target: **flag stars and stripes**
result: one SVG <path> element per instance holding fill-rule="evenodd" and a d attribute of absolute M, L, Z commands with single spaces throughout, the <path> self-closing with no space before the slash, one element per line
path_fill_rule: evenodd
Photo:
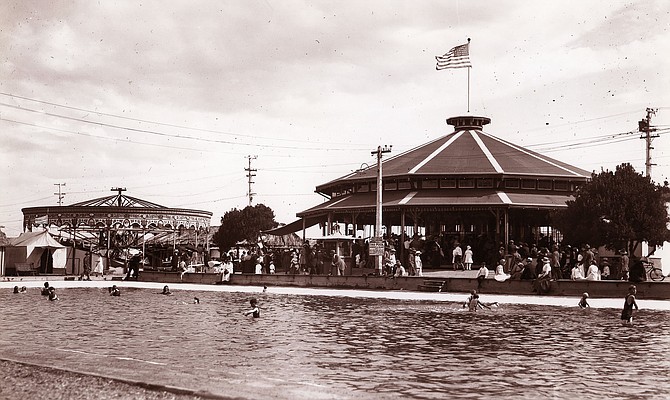
<path fill-rule="evenodd" d="M 453 48 L 448 52 L 444 55 L 435 57 L 437 61 L 436 69 L 439 70 L 451 68 L 471 68 L 472 66 L 470 62 L 469 55 L 469 43 L 465 43 L 467 44 L 460 45 Z"/>

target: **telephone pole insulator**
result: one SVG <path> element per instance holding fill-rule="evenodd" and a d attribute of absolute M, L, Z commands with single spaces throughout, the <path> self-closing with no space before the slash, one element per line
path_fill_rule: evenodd
<path fill-rule="evenodd" d="M 647 114 L 646 117 L 638 122 L 638 128 L 641 133 L 640 139 L 645 139 L 646 143 L 646 151 L 645 172 L 647 177 L 651 178 L 651 169 L 654 164 L 652 163 L 651 150 L 653 149 L 652 144 L 653 139 L 660 136 L 657 134 L 651 134 L 657 130 L 657 129 L 651 125 L 651 116 L 656 114 L 657 109 L 647 108 L 646 111 Z"/>
<path fill-rule="evenodd" d="M 251 179 L 257 175 L 253 173 L 258 171 L 256 170 L 258 169 L 252 169 L 251 166 L 251 162 L 252 158 L 253 160 L 257 159 L 257 156 L 253 156 L 249 155 L 247 156 L 248 160 L 248 167 L 243 170 L 247 171 L 248 185 L 248 192 L 249 206 L 252 206 L 253 196 L 257 193 L 253 193 L 252 188 L 252 184 L 256 182 Z"/>

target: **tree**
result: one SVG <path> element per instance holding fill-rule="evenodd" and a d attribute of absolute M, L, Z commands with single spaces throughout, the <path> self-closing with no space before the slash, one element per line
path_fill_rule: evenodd
<path fill-rule="evenodd" d="M 274 228 L 278 225 L 275 219 L 274 211 L 261 203 L 255 206 L 248 206 L 241 210 L 233 209 L 225 213 L 221 220 L 221 225 L 218 231 L 214 236 L 214 240 L 221 249 L 229 249 L 239 242 L 245 240 L 250 243 L 256 243 L 261 231 L 268 230 Z"/>
<path fill-rule="evenodd" d="M 603 245 L 609 249 L 628 249 L 632 254 L 641 241 L 647 241 L 651 246 L 662 245 L 664 241 L 670 241 L 669 218 L 666 203 L 669 187 L 654 184 L 649 177 L 645 177 L 635 171 L 631 164 L 625 163 L 616 167 L 616 172 L 606 171 L 592 175 L 592 179 L 578 189 L 574 199 L 567 202 L 568 208 L 553 215 L 553 224 L 563 233 L 565 241 L 569 243 L 587 243 L 597 246 Z"/>

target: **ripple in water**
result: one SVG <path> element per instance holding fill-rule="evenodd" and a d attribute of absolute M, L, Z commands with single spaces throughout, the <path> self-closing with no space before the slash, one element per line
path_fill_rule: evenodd
<path fill-rule="evenodd" d="M 252 376 L 265 382 L 282 381 L 306 383 L 379 396 L 423 399 L 460 398 L 506 398 L 513 399 L 562 398 L 599 399 L 609 395 L 618 398 L 665 398 L 670 388 L 667 375 L 670 370 L 670 312 L 640 310 L 633 328 L 621 327 L 617 310 L 523 305 L 507 305 L 475 313 L 465 311 L 458 303 L 293 295 L 265 293 L 257 295 L 262 311 L 260 320 L 244 317 L 251 294 L 177 291 L 166 297 L 148 289 L 124 289 L 121 297 L 110 297 L 105 289 L 60 289 L 60 302 L 51 302 L 33 292 L 22 296 L 0 291 L 0 310 L 4 320 L 0 330 L 0 350 L 19 343 L 40 355 L 58 349 L 72 349 L 101 358 L 97 371 L 112 376 L 127 362 L 149 365 L 166 374 L 188 374 L 245 379 Z M 191 304 L 194 296 L 200 297 L 201 304 Z"/>

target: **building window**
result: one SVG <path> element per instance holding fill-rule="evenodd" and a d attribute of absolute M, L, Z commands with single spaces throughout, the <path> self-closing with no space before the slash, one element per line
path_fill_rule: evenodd
<path fill-rule="evenodd" d="M 480 188 L 493 188 L 493 179 L 491 178 L 483 178 L 477 180 L 477 187 Z"/>
<path fill-rule="evenodd" d="M 536 181 L 534 180 L 529 179 L 525 179 L 521 181 L 521 188 L 524 189 L 535 189 L 536 187 Z"/>
<path fill-rule="evenodd" d="M 555 181 L 554 184 L 554 189 L 556 190 L 563 191 L 567 191 L 569 187 L 568 184 L 568 182 L 564 181 Z"/>
<path fill-rule="evenodd" d="M 437 179 L 432 179 L 430 180 L 424 180 L 422 183 L 422 188 L 425 189 L 429 189 L 438 188 L 438 183 Z"/>
<path fill-rule="evenodd" d="M 508 189 L 518 189 L 519 187 L 519 180 L 515 179 L 509 179 L 505 180 L 505 188 Z"/>
<path fill-rule="evenodd" d="M 454 179 L 440 179 L 440 187 L 443 188 L 456 188 L 456 180 Z"/>
<path fill-rule="evenodd" d="M 552 188 L 552 181 L 548 180 L 539 180 L 538 183 L 538 189 L 541 190 L 551 190 Z"/>
<path fill-rule="evenodd" d="M 475 180 L 470 178 L 462 178 L 461 180 L 460 178 L 458 184 L 459 188 L 474 188 L 475 186 Z"/>
<path fill-rule="evenodd" d="M 397 182 L 395 181 L 391 181 L 393 182 L 385 182 L 384 185 L 384 190 L 397 190 L 398 186 Z"/>

